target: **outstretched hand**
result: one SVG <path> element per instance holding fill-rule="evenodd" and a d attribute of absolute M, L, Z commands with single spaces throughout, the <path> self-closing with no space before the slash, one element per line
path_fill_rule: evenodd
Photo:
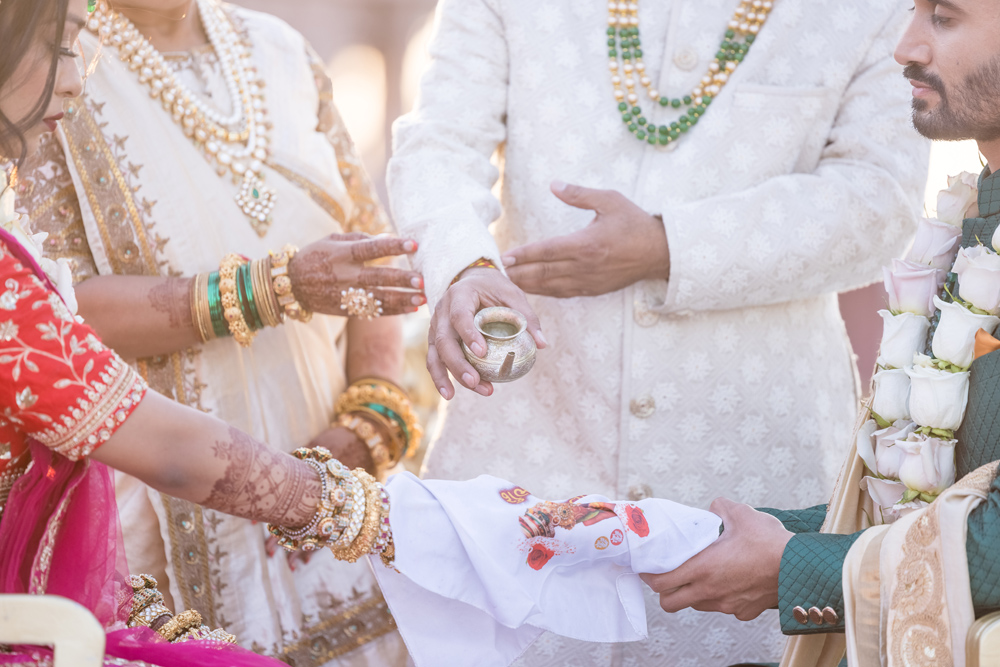
<path fill-rule="evenodd" d="M 491 396 L 493 389 L 492 384 L 481 379 L 478 373 L 465 358 L 461 346 L 463 341 L 476 356 L 483 357 L 486 352 L 486 341 L 475 327 L 474 318 L 479 309 L 494 306 L 506 306 L 522 313 L 527 321 L 527 330 L 533 337 L 539 350 L 548 345 L 541 331 L 541 325 L 523 292 L 498 270 L 491 268 L 471 268 L 463 272 L 459 280 L 449 288 L 435 309 L 430 322 L 427 368 L 440 394 L 448 401 L 454 396 L 454 387 L 448 375 L 449 370 L 463 386 L 485 396 Z"/>
<path fill-rule="evenodd" d="M 550 186 L 554 195 L 572 207 L 594 211 L 596 215 L 588 226 L 574 233 L 529 244 L 507 251 L 502 260 L 512 281 L 525 292 L 555 297 L 595 296 L 619 290 L 646 279 L 668 279 L 670 272 L 670 253 L 662 220 L 646 212 L 616 191 L 592 189 L 556 181 Z"/>
<path fill-rule="evenodd" d="M 361 233 L 331 235 L 302 248 L 288 265 L 293 294 L 306 310 L 327 315 L 344 315 L 341 305 L 341 292 L 350 288 L 361 288 L 369 292 L 382 303 L 383 315 L 397 315 L 414 311 L 427 301 L 423 293 L 423 278 L 419 273 L 398 268 L 379 266 L 366 266 L 366 262 L 396 256 L 413 254 L 417 249 L 416 241 L 386 235 L 374 237 Z"/>
<path fill-rule="evenodd" d="M 784 549 L 792 535 L 776 517 L 720 497 L 712 503 L 710 510 L 723 519 L 724 531 L 717 541 L 673 571 L 658 575 L 642 574 L 642 578 L 660 597 L 661 608 L 672 613 L 690 607 L 700 611 L 711 611 L 731 614 L 744 621 L 752 620 L 768 609 L 777 607 L 780 563 Z"/>

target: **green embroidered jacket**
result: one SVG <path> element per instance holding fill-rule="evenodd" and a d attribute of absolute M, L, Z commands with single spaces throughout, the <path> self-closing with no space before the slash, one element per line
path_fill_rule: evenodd
<path fill-rule="evenodd" d="M 789 531 L 796 533 L 785 548 L 781 563 L 779 585 L 779 608 L 782 631 L 786 634 L 809 634 L 844 631 L 844 606 L 842 586 L 842 570 L 845 557 L 860 533 L 849 535 L 822 534 L 818 532 L 825 517 L 826 505 L 799 510 L 762 510 L 778 517 Z M 958 444 L 956 452 L 957 478 L 1000 458 L 1000 350 L 977 359 L 972 365 L 968 408 L 961 428 L 957 433 Z M 970 515 L 966 545 L 972 594 L 977 617 L 1000 608 L 1000 478 L 993 481 L 989 498 Z M 988 167 L 979 179 L 979 217 L 964 220 L 962 245 L 966 247 L 982 243 L 988 246 L 1000 221 L 1000 174 L 990 174 Z M 805 610 L 830 608 L 835 612 L 837 621 L 816 623 L 792 612 L 797 607 Z"/>

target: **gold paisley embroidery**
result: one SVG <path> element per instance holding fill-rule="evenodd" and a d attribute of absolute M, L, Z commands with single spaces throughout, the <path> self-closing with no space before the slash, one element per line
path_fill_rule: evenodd
<path fill-rule="evenodd" d="M 940 514 L 932 504 L 908 530 L 903 545 L 904 558 L 896 573 L 895 584 L 890 606 L 892 616 L 891 627 L 891 643 L 893 664 L 909 667 L 950 667 L 953 663 L 951 649 L 951 628 L 948 616 L 940 538 Z M 997 472 L 999 462 L 993 462 L 969 474 L 951 488 L 975 490 L 985 496 Z"/>

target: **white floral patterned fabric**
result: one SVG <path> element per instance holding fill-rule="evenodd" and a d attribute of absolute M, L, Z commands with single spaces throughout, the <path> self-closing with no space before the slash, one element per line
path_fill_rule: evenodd
<path fill-rule="evenodd" d="M 431 478 L 465 479 L 485 473 L 512 480 L 542 498 L 594 493 L 637 500 L 651 495 L 705 508 L 720 494 L 758 506 L 799 507 L 826 501 L 851 433 L 857 391 L 850 348 L 835 293 L 877 281 L 881 264 L 902 253 L 912 237 L 927 168 L 928 146 L 909 126 L 909 91 L 891 52 L 909 17 L 901 0 L 779 0 L 749 55 L 694 129 L 670 150 L 647 146 L 628 135 L 613 97 L 607 62 L 607 4 L 596 0 L 443 0 L 417 108 L 395 124 L 395 154 L 389 166 L 390 197 L 399 232 L 421 242 L 416 265 L 424 273 L 432 306 L 460 270 L 481 256 L 499 261 L 502 249 L 581 229 L 593 215 L 561 204 L 547 189 L 551 180 L 618 190 L 665 222 L 672 263 L 670 282 L 648 282 L 597 298 L 532 298 L 550 345 L 529 375 L 485 399 L 463 389 L 451 404 L 424 471 Z M 605 648 L 546 635 L 521 660 L 529 666 L 724 665 L 745 660 L 777 660 L 784 641 L 772 613 L 751 623 L 690 611 L 667 616 L 649 596 L 650 640 Z M 662 94 L 681 97 L 697 84 L 715 53 L 736 0 L 666 0 L 640 4 L 640 28 L 648 74 Z M 490 158 L 500 146 L 503 175 L 499 201 L 491 191 L 501 172 Z M 649 114 L 660 124 L 679 115 L 657 109 Z"/>

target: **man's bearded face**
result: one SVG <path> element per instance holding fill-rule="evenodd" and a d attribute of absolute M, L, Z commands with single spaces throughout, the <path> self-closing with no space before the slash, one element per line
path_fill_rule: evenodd
<path fill-rule="evenodd" d="M 904 68 L 904 78 L 919 82 L 933 89 L 938 95 L 939 100 L 935 105 L 919 96 L 912 99 L 913 123 L 918 132 L 928 138 L 938 140 L 957 140 L 974 139 L 980 141 L 990 141 L 1000 138 L 1000 56 L 997 56 L 956 81 L 945 83 L 940 76 L 929 71 L 919 64 L 912 62 Z"/>

